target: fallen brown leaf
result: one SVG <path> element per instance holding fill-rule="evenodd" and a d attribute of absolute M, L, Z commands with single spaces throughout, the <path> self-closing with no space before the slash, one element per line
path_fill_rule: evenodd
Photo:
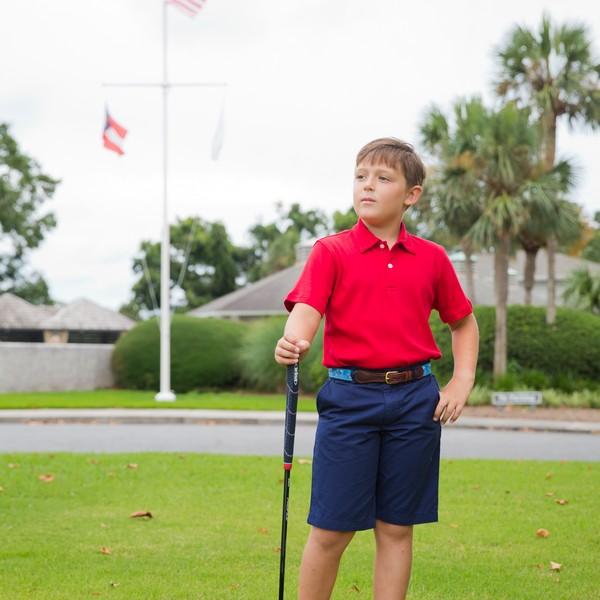
<path fill-rule="evenodd" d="M 149 511 L 137 511 L 129 515 L 131 518 L 142 517 L 147 517 L 152 518 L 153 516 L 151 512 Z"/>
<path fill-rule="evenodd" d="M 459 525 L 454 523 L 450 523 L 449 526 L 449 527 L 454 528 L 458 528 L 459 526 Z"/>
<path fill-rule="evenodd" d="M 302 465 L 307 464 L 312 464 L 312 460 L 308 459 L 298 459 L 297 462 Z"/>
<path fill-rule="evenodd" d="M 281 547 L 278 546 L 273 548 L 273 551 L 277 553 L 281 552 Z"/>
<path fill-rule="evenodd" d="M 472 489 L 477 490 L 481 489 L 480 488 L 480 486 L 481 485 L 478 484 L 474 485 Z"/>
<path fill-rule="evenodd" d="M 110 582 L 109 586 L 110 585 L 112 587 L 118 587 L 120 584 L 116 582 Z"/>
<path fill-rule="evenodd" d="M 0 493 L 5 491 L 4 490 L 4 489 L 1 485 L 0 487 Z"/>
<path fill-rule="evenodd" d="M 562 565 L 563 564 L 551 561 L 550 562 L 550 569 L 554 571 L 558 571 L 561 569 Z"/>
<path fill-rule="evenodd" d="M 8 463 L 8 468 L 12 469 L 16 468 L 20 468 L 20 464 L 16 463 Z"/>
<path fill-rule="evenodd" d="M 101 546 L 100 549 L 100 551 L 102 554 L 109 555 L 112 553 L 111 549 L 107 547 L 103 546 Z"/>
<path fill-rule="evenodd" d="M 550 533 L 547 529 L 541 528 L 539 528 L 536 532 L 536 536 L 544 538 L 548 537 L 550 534 Z"/>
<path fill-rule="evenodd" d="M 550 497 L 554 495 L 554 492 L 546 492 L 545 495 L 546 496 Z"/>
<path fill-rule="evenodd" d="M 551 472 L 547 472 L 545 478 L 546 480 L 547 478 L 547 480 L 552 478 L 553 477 L 553 473 Z"/>
<path fill-rule="evenodd" d="M 258 532 L 264 535 L 268 534 L 268 529 L 264 527 L 262 527 L 258 529 Z"/>
<path fill-rule="evenodd" d="M 134 463 L 129 463 L 128 465 L 127 463 L 127 468 L 133 469 L 137 469 L 138 468 L 138 464 Z"/>
<path fill-rule="evenodd" d="M 90 464 L 97 464 L 100 462 L 96 459 L 92 458 L 93 459 L 89 459 L 88 462 Z"/>
<path fill-rule="evenodd" d="M 43 474 L 38 476 L 38 479 L 41 481 L 48 483 L 53 481 L 54 479 L 54 475 L 49 473 L 47 474 Z"/>
<path fill-rule="evenodd" d="M 359 587 L 355 584 L 352 584 L 351 589 L 352 591 L 356 592 L 360 592 L 360 591 Z"/>
<path fill-rule="evenodd" d="M 555 503 L 556 503 L 560 505 L 564 505 L 568 503 L 568 500 L 564 499 L 555 499 Z"/>

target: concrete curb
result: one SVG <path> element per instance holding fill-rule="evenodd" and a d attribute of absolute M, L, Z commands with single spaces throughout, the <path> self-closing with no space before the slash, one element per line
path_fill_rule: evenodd
<path fill-rule="evenodd" d="M 284 421 L 284 411 L 253 411 L 190 409 L 28 409 L 24 410 L 2 409 L 0 413 L 0 424 L 28 424 L 32 425 L 49 424 L 201 424 L 208 425 L 231 424 L 262 425 L 267 424 L 282 425 Z M 512 418 L 474 417 L 461 416 L 456 423 L 443 425 L 443 428 L 484 429 L 541 432 L 584 433 L 600 435 L 600 422 L 562 421 Z M 307 412 L 297 412 L 297 425 L 316 425 L 318 418 L 317 413 Z"/>

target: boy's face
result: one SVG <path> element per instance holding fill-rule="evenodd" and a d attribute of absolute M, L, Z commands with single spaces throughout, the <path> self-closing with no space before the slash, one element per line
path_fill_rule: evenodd
<path fill-rule="evenodd" d="M 417 185 L 408 189 L 401 167 L 392 168 L 382 163 L 373 164 L 362 162 L 355 168 L 354 181 L 353 206 L 356 213 L 365 223 L 375 226 L 385 227 L 401 218 L 407 208 L 416 203 L 420 196 L 423 187 Z"/>

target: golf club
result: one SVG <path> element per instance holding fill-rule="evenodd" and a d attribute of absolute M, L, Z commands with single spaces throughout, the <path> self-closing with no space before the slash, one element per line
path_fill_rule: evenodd
<path fill-rule="evenodd" d="M 287 380 L 286 407 L 284 431 L 284 446 L 283 457 L 284 477 L 281 539 L 280 562 L 279 600 L 284 600 L 284 587 L 285 565 L 287 531 L 289 488 L 290 473 L 292 468 L 298 394 L 299 382 L 299 364 L 295 363 L 287 366 Z"/>

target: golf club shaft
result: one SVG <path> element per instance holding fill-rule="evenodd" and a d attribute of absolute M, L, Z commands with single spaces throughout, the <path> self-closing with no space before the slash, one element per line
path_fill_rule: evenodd
<path fill-rule="evenodd" d="M 284 477 L 282 518 L 280 560 L 279 600 L 284 600 L 284 588 L 285 566 L 287 531 L 289 492 L 290 475 L 293 462 L 294 443 L 299 382 L 299 364 L 295 363 L 287 366 L 287 382 L 286 405 L 284 432 L 284 450 L 283 455 Z"/>

